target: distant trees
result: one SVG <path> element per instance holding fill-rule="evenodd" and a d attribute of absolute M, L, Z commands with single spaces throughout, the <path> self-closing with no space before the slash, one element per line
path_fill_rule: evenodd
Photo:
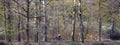
<path fill-rule="evenodd" d="M 7 38 L 8 42 L 11 42 L 12 41 L 12 37 L 11 33 L 12 35 L 13 26 L 12 22 L 13 18 L 13 13 L 11 9 L 12 9 L 12 5 L 11 2 L 12 4 L 11 0 L 8 1 L 4 1 L 4 5 L 5 7 L 3 8 L 7 10 L 4 10 L 5 12 L 4 11 L 5 15 L 4 13 L 5 19 L 5 24 L 6 22 L 5 26 L 6 24 L 6 31 L 7 29 L 6 33 L 7 31 L 6 35 L 7 33 Z M 8 33 L 9 33 L 9 34 L 8 35 Z"/>
<path fill-rule="evenodd" d="M 61 38 L 64 40 L 81 41 L 84 43 L 85 40 L 88 39 L 97 40 L 101 41 L 103 33 L 104 31 L 105 33 L 106 29 L 103 29 L 104 24 L 108 24 L 112 25 L 111 35 L 112 34 L 113 34 L 114 29 L 115 31 L 115 26 L 119 26 L 120 23 L 119 18 L 119 1 L 107 0 L 8 0 L 2 0 L 3 8 L 4 24 L 5 32 L 6 32 L 5 36 L 11 41 L 12 36 L 16 39 L 16 36 L 18 41 L 22 41 L 22 37 L 24 41 L 25 38 L 28 43 L 32 40 L 39 42 L 43 39 L 43 41 L 54 40 L 55 36 L 57 36 L 57 34 L 61 34 Z M 14 32 L 15 36 L 12 35 L 10 36 L 6 35 Z M 3 22 L 1 19 L 0 21 Z M 17 30 L 17 33 L 15 33 L 16 32 Z M 71 34 L 72 31 L 72 36 Z M 1 25 L 0 27 L 2 27 Z M 10 32 L 11 30 L 12 32 Z M 75 1 L 77 2 L 74 2 Z M 25 35 L 22 35 L 23 34 Z"/>

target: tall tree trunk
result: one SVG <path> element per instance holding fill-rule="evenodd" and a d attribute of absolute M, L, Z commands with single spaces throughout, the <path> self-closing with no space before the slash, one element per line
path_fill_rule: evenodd
<path fill-rule="evenodd" d="M 21 25 L 20 27 L 21 21 L 21 17 L 18 13 L 18 22 L 17 26 L 19 27 L 17 27 L 18 31 L 18 42 L 22 41 L 21 40 L 20 29 Z M 20 12 L 19 5 L 17 5 L 18 12 Z"/>
<path fill-rule="evenodd" d="M 102 31 L 101 29 L 102 25 L 102 15 L 100 14 L 101 10 L 101 5 L 100 7 L 101 3 L 101 0 L 99 0 L 99 16 L 98 14 L 99 18 L 99 41 L 101 41 Z"/>
<path fill-rule="evenodd" d="M 47 15 L 47 9 L 46 8 L 47 4 L 47 0 L 44 0 L 44 7 L 45 5 L 44 9 L 45 19 L 45 27 L 44 36 L 44 40 L 46 43 L 47 39 L 47 34 L 48 26 Z"/>
<path fill-rule="evenodd" d="M 30 0 L 26 0 L 27 5 L 27 9 L 26 13 L 27 17 L 27 22 L 26 26 L 27 30 L 26 28 L 27 39 L 27 43 L 29 43 L 29 29 L 30 31 L 29 26 L 29 20 L 30 16 L 29 18 L 30 12 L 29 10 L 30 6 Z"/>
<path fill-rule="evenodd" d="M 74 13 L 74 20 L 73 25 L 73 29 L 72 34 L 73 32 L 72 37 L 72 41 L 75 41 L 75 32 L 76 28 L 75 30 L 76 24 L 76 15 Z"/>
<path fill-rule="evenodd" d="M 6 33 L 6 15 L 5 10 L 6 12 L 5 4 L 5 0 L 3 0 L 3 4 L 4 8 L 3 6 L 4 14 L 4 26 L 5 30 L 4 28 L 5 34 L 5 43 L 6 41 L 7 36 Z"/>
<path fill-rule="evenodd" d="M 40 26 L 39 27 L 40 23 L 40 18 L 38 14 L 38 8 L 39 10 L 38 6 L 38 2 L 36 1 L 35 5 L 36 3 L 36 33 L 35 38 L 35 42 L 38 42 L 39 40 L 39 35 L 40 31 L 39 33 L 40 28 L 39 30 Z"/>
<path fill-rule="evenodd" d="M 8 17 L 7 20 L 8 18 L 8 29 L 10 32 L 9 33 L 11 34 L 11 31 L 9 30 L 12 30 L 12 15 L 11 6 L 11 2 L 10 0 L 7 4 L 8 14 L 7 13 Z M 12 40 L 12 35 L 11 35 L 7 34 L 9 35 L 8 40 L 8 42 L 11 42 Z"/>
<path fill-rule="evenodd" d="M 20 42 L 21 41 L 20 30 L 20 26 L 21 22 L 20 24 L 21 20 L 21 16 L 19 14 L 18 19 L 18 41 Z"/>
<path fill-rule="evenodd" d="M 82 17 L 82 0 L 79 0 L 80 4 L 80 15 L 79 13 L 80 20 L 80 24 L 81 34 L 81 39 L 83 44 L 84 42 L 84 27 Z"/>
<path fill-rule="evenodd" d="M 75 41 L 75 32 L 76 28 L 75 30 L 76 24 L 76 13 L 77 9 L 76 8 L 78 7 L 74 6 L 74 15 L 73 26 L 72 37 L 72 41 Z"/>
<path fill-rule="evenodd" d="M 80 22 L 81 34 L 82 43 L 84 43 L 84 28 L 82 18 L 82 14 L 80 14 Z"/>

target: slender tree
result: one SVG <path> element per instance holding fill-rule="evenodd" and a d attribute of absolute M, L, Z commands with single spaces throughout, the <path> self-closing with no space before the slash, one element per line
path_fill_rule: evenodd
<path fill-rule="evenodd" d="M 18 13 L 18 25 L 17 23 L 18 28 L 17 26 L 18 32 L 18 40 L 20 43 L 21 39 L 20 29 L 21 25 L 20 27 L 21 23 L 21 17 Z M 19 5 L 17 3 L 17 7 L 19 13 L 20 12 Z"/>
<path fill-rule="evenodd" d="M 75 38 L 75 25 L 76 21 L 75 17 L 76 19 L 75 13 L 76 15 L 76 7 L 75 5 L 73 9 L 74 13 L 74 18 L 73 23 L 72 34 L 72 41 L 75 41 L 74 36 Z M 77 0 L 74 0 L 74 6 L 76 2 L 76 1 Z"/>
<path fill-rule="evenodd" d="M 27 30 L 26 28 L 27 39 L 28 44 L 29 42 L 29 31 L 30 31 L 29 27 L 30 19 L 29 21 L 30 17 L 30 0 L 26 0 L 27 6 L 26 4 L 27 8 L 26 12 L 27 18 L 27 22 L 26 26 Z"/>
<path fill-rule="evenodd" d="M 98 13 L 99 21 L 99 41 L 101 41 L 102 32 L 101 27 L 102 29 L 102 15 L 100 14 L 101 10 L 101 5 L 100 7 L 101 3 L 101 0 L 99 0 L 99 6 L 98 4 L 99 8 L 99 15 Z"/>
<path fill-rule="evenodd" d="M 74 6 L 74 15 L 73 26 L 72 37 L 72 41 L 76 41 L 75 40 L 74 36 L 75 38 L 75 32 L 76 28 L 75 30 L 76 24 L 76 14 L 77 10 L 76 7 L 78 6 Z"/>
<path fill-rule="evenodd" d="M 47 7 L 46 9 L 47 5 L 47 0 L 44 0 L 44 9 L 45 21 L 45 27 L 44 36 L 44 40 L 46 43 L 47 39 L 47 33 L 48 27 L 48 23 L 47 18 L 48 20 L 47 13 Z"/>
<path fill-rule="evenodd" d="M 81 38 L 83 44 L 84 42 L 84 28 L 82 16 L 83 15 L 82 12 L 82 0 L 79 0 L 80 6 L 80 15 L 79 13 L 80 20 L 80 24 L 81 34 Z"/>
<path fill-rule="evenodd" d="M 38 6 L 39 2 L 39 1 L 36 0 L 35 4 L 36 8 L 36 38 L 35 38 L 37 43 L 38 41 L 39 43 L 40 38 L 39 40 L 40 35 L 39 37 L 40 31 L 39 33 L 40 28 L 39 30 L 40 26 L 40 21 L 41 19 L 39 13 L 38 15 L 39 4 Z M 41 4 L 41 3 L 40 2 L 40 4 Z"/>
<path fill-rule="evenodd" d="M 18 16 L 18 39 L 19 43 L 21 40 L 20 29 L 21 20 L 21 16 L 19 14 Z"/>
<path fill-rule="evenodd" d="M 5 0 L 1 0 L 3 1 L 3 9 L 4 13 L 3 11 L 4 17 L 4 26 L 5 30 L 4 28 L 5 34 L 5 43 L 6 41 L 6 36 L 7 38 L 6 31 L 6 12 L 5 14 L 6 9 L 5 4 Z"/>
<path fill-rule="evenodd" d="M 7 13 L 8 17 L 7 16 L 8 24 L 8 31 L 10 34 L 13 33 L 9 30 L 12 30 L 13 26 L 12 28 L 13 24 L 12 26 L 12 16 L 13 18 L 11 8 L 12 4 L 11 6 L 11 0 L 8 2 L 7 3 L 8 15 Z M 13 35 L 9 35 L 8 40 L 8 42 L 11 42 L 12 40 L 12 36 Z M 11 32 L 9 32 L 9 31 L 10 31 Z"/>

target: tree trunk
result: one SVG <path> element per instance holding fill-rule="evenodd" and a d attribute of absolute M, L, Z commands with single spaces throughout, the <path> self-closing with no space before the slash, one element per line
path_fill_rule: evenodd
<path fill-rule="evenodd" d="M 72 37 L 72 41 L 75 41 L 75 32 L 76 28 L 75 30 L 76 24 L 76 15 L 74 13 L 74 20 L 73 25 L 73 29 L 72 34 L 73 32 Z"/>
<path fill-rule="evenodd" d="M 10 10 L 11 8 L 11 2 L 8 2 L 7 5 L 8 5 L 7 10 L 8 8 L 8 15 L 7 13 L 8 17 L 7 19 L 8 21 L 8 30 L 12 30 L 12 11 Z M 9 42 L 13 41 L 12 40 L 11 37 L 12 39 L 12 35 L 10 35 L 9 34 L 8 41 Z M 11 34 L 11 32 L 9 33 Z"/>
<path fill-rule="evenodd" d="M 20 31 L 20 26 L 21 22 L 20 24 L 21 20 L 21 16 L 19 14 L 18 19 L 18 42 L 22 41 L 21 40 Z"/>
<path fill-rule="evenodd" d="M 79 13 L 80 20 L 80 24 L 81 34 L 81 38 L 83 44 L 84 42 L 84 27 L 82 17 L 82 2 L 83 1 L 79 0 L 80 4 L 80 15 Z"/>
<path fill-rule="evenodd" d="M 26 1 L 27 5 L 27 9 L 26 13 L 27 17 L 27 22 L 26 26 L 27 30 L 26 28 L 27 39 L 27 43 L 29 43 L 29 29 L 30 31 L 29 26 L 29 18 L 30 12 L 29 11 L 30 5 L 30 1 L 28 0 Z"/>
<path fill-rule="evenodd" d="M 101 5 L 100 7 L 101 3 L 101 0 L 99 0 L 99 41 L 101 41 L 102 32 L 101 27 L 102 29 L 102 15 L 100 14 L 101 10 Z"/>
<path fill-rule="evenodd" d="M 74 8 L 74 15 L 73 26 L 72 37 L 72 41 L 75 41 L 75 32 L 76 28 L 75 30 L 76 24 L 76 12 L 77 10 L 75 5 Z"/>
<path fill-rule="evenodd" d="M 39 24 L 40 26 L 40 18 L 37 11 L 38 11 L 39 7 L 38 9 L 38 2 L 36 0 L 36 33 L 35 38 L 35 42 L 38 42 L 39 40 L 39 32 L 40 34 L 39 29 L 40 31 L 39 27 L 40 28 Z"/>
<path fill-rule="evenodd" d="M 5 0 L 3 0 L 3 4 L 4 8 L 3 6 L 4 14 L 4 26 L 5 30 L 4 28 L 5 34 L 5 43 L 6 41 L 6 37 L 7 39 L 6 35 L 7 37 L 6 32 L 6 15 L 5 10 L 6 12 L 5 4 Z"/>
<path fill-rule="evenodd" d="M 17 26 L 18 30 L 18 42 L 22 41 L 21 40 L 20 29 L 21 25 L 20 27 L 21 21 L 21 17 L 22 16 L 18 15 L 18 28 Z M 20 12 L 19 9 L 20 11 L 19 6 L 19 5 L 17 5 L 18 12 Z"/>
<path fill-rule="evenodd" d="M 81 36 L 82 42 L 83 44 L 84 42 L 84 28 L 82 18 L 82 14 L 80 14 L 80 22 L 81 34 L 82 38 Z"/>
<path fill-rule="evenodd" d="M 46 43 L 47 39 L 47 34 L 48 26 L 47 15 L 47 9 L 46 11 L 47 2 L 46 1 L 48 0 L 44 0 L 44 7 L 45 5 L 44 9 L 45 19 L 45 27 L 44 36 L 44 40 Z"/>

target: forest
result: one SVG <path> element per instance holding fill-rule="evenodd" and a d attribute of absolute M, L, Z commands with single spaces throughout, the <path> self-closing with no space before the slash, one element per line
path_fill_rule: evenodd
<path fill-rule="evenodd" d="M 119 45 L 120 43 L 120 0 L 0 0 L 0 45 Z"/>

